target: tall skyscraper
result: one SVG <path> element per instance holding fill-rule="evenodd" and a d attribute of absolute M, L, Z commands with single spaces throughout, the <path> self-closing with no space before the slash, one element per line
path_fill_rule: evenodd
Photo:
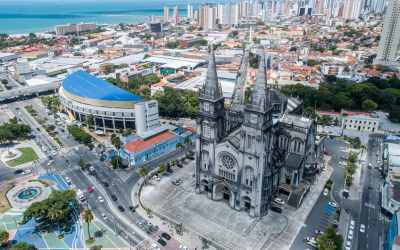
<path fill-rule="evenodd" d="M 378 54 L 375 60 L 375 64 L 392 65 L 399 65 L 397 59 L 399 55 L 400 35 L 400 0 L 389 0 L 384 20 L 384 26 L 383 31 L 381 35 L 379 46 Z"/>
<path fill-rule="evenodd" d="M 175 6 L 173 10 L 173 22 L 174 24 L 178 24 L 180 20 L 179 19 L 179 11 L 178 6 Z"/>
<path fill-rule="evenodd" d="M 163 9 L 163 20 L 164 22 L 168 22 L 169 20 L 169 7 L 165 6 Z"/>
<path fill-rule="evenodd" d="M 358 19 L 361 13 L 362 8 L 363 4 L 363 0 L 346 0 L 344 1 L 343 14 L 343 18 L 347 20 L 354 20 Z"/>
<path fill-rule="evenodd" d="M 189 19 L 193 19 L 194 18 L 193 5 L 189 4 L 187 6 L 187 16 Z"/>

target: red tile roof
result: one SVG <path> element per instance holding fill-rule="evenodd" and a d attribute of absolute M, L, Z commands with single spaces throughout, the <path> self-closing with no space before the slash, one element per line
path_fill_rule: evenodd
<path fill-rule="evenodd" d="M 125 150 L 129 152 L 139 152 L 152 147 L 154 145 L 158 144 L 176 137 L 177 136 L 173 133 L 169 131 L 166 131 L 149 138 L 145 140 L 141 139 L 133 141 L 130 142 L 124 145 Z"/>

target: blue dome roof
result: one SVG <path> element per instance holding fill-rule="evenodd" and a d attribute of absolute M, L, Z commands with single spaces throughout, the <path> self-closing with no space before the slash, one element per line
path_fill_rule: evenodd
<path fill-rule="evenodd" d="M 129 101 L 138 102 L 143 100 L 143 97 L 138 96 L 133 94 L 114 85 L 106 81 L 96 77 L 84 71 L 80 70 L 69 75 L 64 81 L 62 86 L 64 90 L 76 96 L 93 99 L 111 101 Z"/>

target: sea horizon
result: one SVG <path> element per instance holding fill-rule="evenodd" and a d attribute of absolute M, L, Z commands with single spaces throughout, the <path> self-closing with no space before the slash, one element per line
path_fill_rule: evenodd
<path fill-rule="evenodd" d="M 54 31 L 54 26 L 63 24 L 89 22 L 99 24 L 106 24 L 110 25 L 114 24 L 123 23 L 136 24 L 145 22 L 149 16 L 162 16 L 164 6 L 178 6 L 180 16 L 186 16 L 186 6 L 189 1 L 154 1 L 152 0 L 143 2 L 135 0 L 134 1 L 120 0 L 113 1 L 111 0 L 83 0 L 79 1 L 75 0 L 66 1 L 34 0 L 25 0 L 17 1 L 0 0 L 0 33 L 5 33 L 10 35 L 23 34 L 27 34 L 33 32 L 43 32 Z"/>

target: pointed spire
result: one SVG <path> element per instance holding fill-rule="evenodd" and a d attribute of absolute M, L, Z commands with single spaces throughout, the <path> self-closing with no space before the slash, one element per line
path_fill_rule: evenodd
<path fill-rule="evenodd" d="M 218 81 L 218 79 L 215 60 L 214 50 L 212 46 L 211 45 L 208 63 L 208 68 L 205 82 L 201 91 L 201 95 L 204 97 L 211 99 L 218 99 L 222 97 L 222 89 Z"/>
<path fill-rule="evenodd" d="M 259 67 L 257 71 L 256 78 L 256 82 L 251 94 L 250 104 L 254 110 L 254 108 L 258 110 L 263 112 L 267 111 L 269 104 L 269 95 L 267 87 L 267 60 L 263 51 L 262 52 L 260 56 Z M 270 59 L 268 59 L 268 67 L 270 67 Z"/>
<path fill-rule="evenodd" d="M 232 100 L 232 109 L 240 109 L 241 107 L 244 103 L 244 89 L 247 77 L 247 71 L 249 60 L 249 50 L 245 49 L 244 49 L 239 71 L 236 79 Z"/>

